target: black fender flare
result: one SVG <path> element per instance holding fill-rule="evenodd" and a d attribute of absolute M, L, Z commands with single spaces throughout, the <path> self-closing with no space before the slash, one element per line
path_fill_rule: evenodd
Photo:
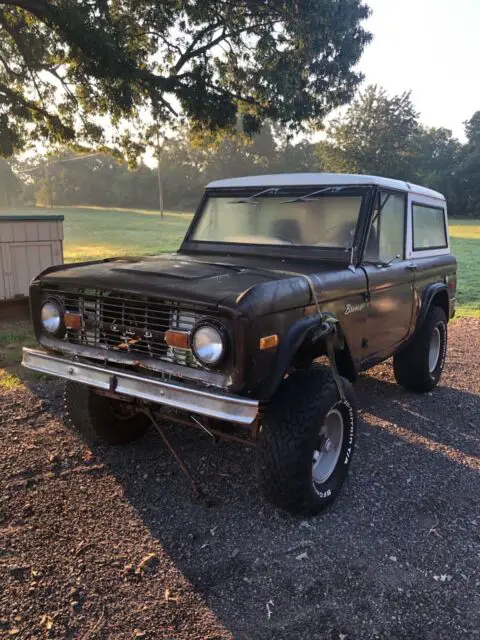
<path fill-rule="evenodd" d="M 283 338 L 278 349 L 271 369 L 270 374 L 262 388 L 259 400 L 264 403 L 271 399 L 281 382 L 289 366 L 300 348 L 307 340 L 314 343 L 319 341 L 330 335 L 336 337 L 337 329 L 337 320 L 330 314 L 319 315 L 304 317 L 291 326 Z"/>
<path fill-rule="evenodd" d="M 415 324 L 414 334 L 419 330 L 425 321 L 433 300 L 438 293 L 442 292 L 446 293 L 447 302 L 449 305 L 448 290 L 446 283 L 436 282 L 427 286 L 422 296 L 420 311 Z M 449 309 L 445 309 L 448 323 L 449 317 Z"/>
<path fill-rule="evenodd" d="M 448 289 L 446 283 L 436 282 L 427 286 L 423 293 L 421 302 L 420 311 L 416 319 L 414 328 L 410 336 L 398 349 L 395 353 L 399 353 L 410 346 L 415 339 L 418 332 L 420 330 L 424 323 L 433 301 L 436 295 L 444 291 L 447 297 L 447 302 L 449 305 L 448 296 Z M 449 313 L 447 308 L 446 310 L 447 323 L 449 319 Z"/>

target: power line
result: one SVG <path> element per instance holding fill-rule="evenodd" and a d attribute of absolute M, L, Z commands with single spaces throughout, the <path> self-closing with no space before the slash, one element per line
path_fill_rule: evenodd
<path fill-rule="evenodd" d="M 85 159 L 99 156 L 104 155 L 102 151 L 90 154 L 80 154 L 76 156 L 69 158 L 61 159 L 57 159 L 45 162 L 38 165 L 32 168 L 21 169 L 14 172 L 18 174 L 29 173 L 35 171 L 42 168 L 45 168 L 52 165 L 63 162 L 67 162 Z"/>

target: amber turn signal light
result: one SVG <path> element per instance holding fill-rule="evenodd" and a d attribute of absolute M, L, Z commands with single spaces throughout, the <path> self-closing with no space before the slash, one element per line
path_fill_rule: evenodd
<path fill-rule="evenodd" d="M 260 346 L 260 350 L 264 350 L 272 348 L 277 346 L 279 342 L 279 340 L 278 335 L 274 334 L 275 335 L 266 336 L 261 338 L 259 346 Z"/>
<path fill-rule="evenodd" d="M 173 330 L 167 330 L 165 334 L 165 341 L 168 346 L 176 348 L 185 349 L 190 349 L 189 340 L 189 333 Z"/>
<path fill-rule="evenodd" d="M 78 313 L 66 312 L 64 315 L 64 324 L 67 329 L 76 330 L 81 330 L 82 326 L 82 319 L 83 321 L 82 315 Z"/>

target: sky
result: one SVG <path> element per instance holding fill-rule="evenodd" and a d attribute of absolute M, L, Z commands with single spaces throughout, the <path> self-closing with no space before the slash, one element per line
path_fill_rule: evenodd
<path fill-rule="evenodd" d="M 456 136 L 464 140 L 463 122 L 471 117 L 476 110 L 480 110 L 480 0 L 365 0 L 373 12 L 371 17 L 365 24 L 374 37 L 372 43 L 366 48 L 359 65 L 367 84 L 379 84 L 389 92 L 397 94 L 411 89 L 413 102 L 420 115 L 421 121 L 428 126 L 441 126 L 451 129 Z"/>

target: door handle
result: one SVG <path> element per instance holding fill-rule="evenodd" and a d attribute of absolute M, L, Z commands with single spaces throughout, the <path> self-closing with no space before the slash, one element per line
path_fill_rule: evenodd
<path fill-rule="evenodd" d="M 418 265 L 414 264 L 410 264 L 412 265 L 407 265 L 406 269 L 407 268 L 409 270 L 414 271 L 418 270 Z"/>

